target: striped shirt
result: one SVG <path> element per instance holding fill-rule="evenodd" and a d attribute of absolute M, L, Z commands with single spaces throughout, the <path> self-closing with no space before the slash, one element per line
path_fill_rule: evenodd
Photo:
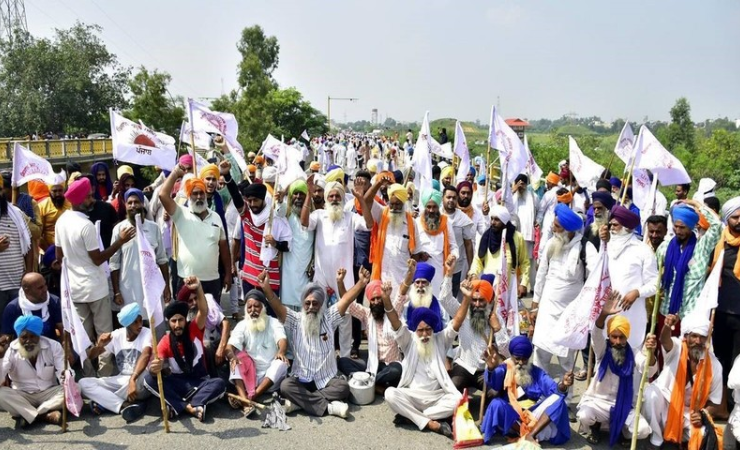
<path fill-rule="evenodd" d="M 241 274 L 241 278 L 253 286 L 259 286 L 258 277 L 265 267 L 260 257 L 262 247 L 263 235 L 266 223 L 261 226 L 257 226 L 252 222 L 251 212 L 247 206 L 242 215 L 242 223 L 244 239 L 244 262 Z M 280 271 L 277 257 L 272 260 L 267 268 L 271 288 L 277 292 L 280 284 Z"/>
<path fill-rule="evenodd" d="M 284 325 L 295 357 L 292 367 L 291 376 L 298 378 L 302 382 L 309 382 L 313 381 L 318 389 L 323 389 L 331 379 L 337 375 L 337 366 L 334 345 L 334 333 L 343 318 L 339 313 L 336 305 L 325 310 L 321 319 L 319 335 L 307 336 L 304 331 L 301 318 L 303 314 L 288 308 Z"/>
<path fill-rule="evenodd" d="M 703 236 L 698 239 L 684 279 L 684 290 L 682 303 L 678 313 L 681 319 L 689 312 L 693 310 L 706 281 L 707 271 L 711 262 L 714 250 L 721 236 L 723 225 L 719 218 L 706 206 L 702 205 L 700 210 L 710 224 L 709 228 Z M 661 300 L 660 311 L 661 315 L 668 315 L 673 284 L 668 292 L 664 292 Z M 668 246 L 672 240 L 666 240 L 657 248 L 656 257 L 660 263 L 664 265 Z M 674 282 L 675 280 L 675 269 L 674 271 Z"/>
<path fill-rule="evenodd" d="M 20 234 L 15 224 L 8 213 L 0 217 L 0 236 L 8 237 L 9 247 L 0 254 L 0 291 L 11 290 L 18 289 L 25 269 L 24 261 L 24 257 L 21 251 L 20 238 Z M 8 205 L 9 209 L 13 205 Z"/>
<path fill-rule="evenodd" d="M 377 345 L 378 361 L 388 364 L 395 362 L 400 362 L 402 358 L 401 352 L 395 339 L 395 332 L 391 329 L 386 332 L 384 329 L 385 320 L 378 321 L 373 318 L 370 308 L 354 301 L 350 305 L 348 311 L 353 317 L 359 320 L 366 329 L 372 324 L 375 328 L 378 339 Z M 396 300 L 393 305 L 399 317 L 401 317 L 403 308 L 406 301 L 406 296 L 398 295 Z M 368 333 L 368 339 L 370 339 L 370 333 Z"/>

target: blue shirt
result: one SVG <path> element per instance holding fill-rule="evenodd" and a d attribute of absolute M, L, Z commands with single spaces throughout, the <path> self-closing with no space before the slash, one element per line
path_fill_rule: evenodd
<path fill-rule="evenodd" d="M 56 324 L 62 323 L 61 303 L 57 296 L 50 294 L 48 309 L 49 311 L 49 318 L 44 324 L 42 335 L 43 336 L 53 340 L 58 340 L 56 333 Z M 7 305 L 2 316 L 2 325 L 0 333 L 15 336 L 14 325 L 17 318 L 23 314 L 17 297 Z M 34 316 L 42 317 L 42 310 L 32 311 Z"/>

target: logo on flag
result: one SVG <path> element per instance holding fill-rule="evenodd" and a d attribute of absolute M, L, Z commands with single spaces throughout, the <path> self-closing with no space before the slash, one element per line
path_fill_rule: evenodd
<path fill-rule="evenodd" d="M 137 123 L 130 120 L 110 109 L 111 136 L 113 145 L 113 157 L 118 161 L 128 162 L 145 166 L 157 166 L 165 170 L 173 170 L 178 153 L 175 146 L 175 139 L 165 134 L 154 131 L 142 123 Z"/>

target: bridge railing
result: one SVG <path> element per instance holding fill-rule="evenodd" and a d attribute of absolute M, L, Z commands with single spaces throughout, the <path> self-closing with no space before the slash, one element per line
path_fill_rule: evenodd
<path fill-rule="evenodd" d="M 13 141 L 9 140 L 0 141 L 0 165 L 6 165 L 12 162 L 14 143 L 18 142 L 38 155 L 48 160 L 53 164 L 65 162 L 68 160 L 85 161 L 89 161 L 106 158 L 112 156 L 112 141 L 109 139 L 70 139 L 66 140 Z"/>

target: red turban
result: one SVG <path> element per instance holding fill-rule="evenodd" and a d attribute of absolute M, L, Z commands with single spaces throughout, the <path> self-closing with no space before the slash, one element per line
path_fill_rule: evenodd
<path fill-rule="evenodd" d="M 472 292 L 474 293 L 478 292 L 488 303 L 492 303 L 494 293 L 492 285 L 488 281 L 479 279 L 472 282 L 473 286 Z"/>

